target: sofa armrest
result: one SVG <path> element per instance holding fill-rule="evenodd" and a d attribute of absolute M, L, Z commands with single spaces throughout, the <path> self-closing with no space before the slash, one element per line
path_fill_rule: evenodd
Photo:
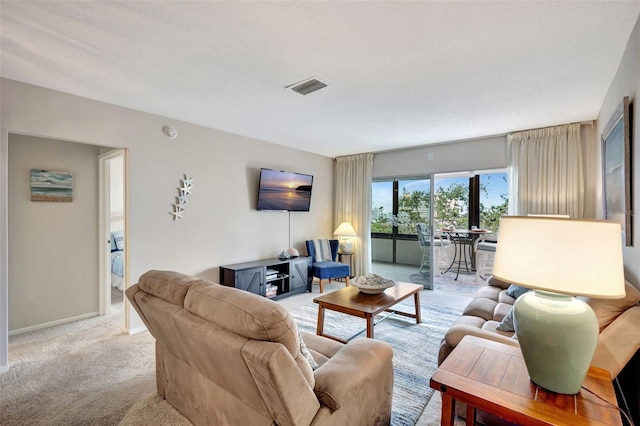
<path fill-rule="evenodd" d="M 143 322 L 145 326 L 152 336 L 155 338 L 156 334 L 152 330 L 150 323 L 143 312 L 138 302 L 138 297 L 144 295 L 144 292 L 140 288 L 138 284 L 134 284 L 125 290 L 125 294 L 127 298 Z"/>
<path fill-rule="evenodd" d="M 497 333 L 481 329 L 473 326 L 461 325 L 454 325 L 446 332 L 445 339 L 446 343 L 454 347 L 457 346 L 464 336 L 470 335 L 497 342 L 507 344 L 507 345 L 519 347 L 519 344 L 517 340 Z"/>
<path fill-rule="evenodd" d="M 267 408 L 276 424 L 284 426 L 309 425 L 321 406 L 299 367 L 284 345 L 278 343 L 254 340 L 249 340 L 242 348 L 242 355 Z"/>
<path fill-rule="evenodd" d="M 592 365 L 608 370 L 610 372 L 612 379 L 616 377 L 634 355 L 640 348 L 640 329 L 637 324 L 640 324 L 640 305 L 636 305 L 628 309 L 607 326 L 599 335 L 597 347 L 592 361 Z"/>
<path fill-rule="evenodd" d="M 324 364 L 314 372 L 315 380 L 315 387 L 314 391 L 320 402 L 333 410 L 340 409 L 350 398 L 362 398 L 368 386 L 386 386 L 381 383 L 367 383 L 381 376 L 382 371 L 386 369 L 392 370 L 389 377 L 393 378 L 392 371 L 393 367 L 392 363 L 393 351 L 389 345 L 383 342 L 371 339 L 358 339 L 349 342 Z"/>

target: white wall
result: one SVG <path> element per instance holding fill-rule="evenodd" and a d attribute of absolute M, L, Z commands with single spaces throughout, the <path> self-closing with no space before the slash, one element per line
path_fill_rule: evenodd
<path fill-rule="evenodd" d="M 274 257 L 291 244 L 304 254 L 304 240 L 310 236 L 331 236 L 333 229 L 333 159 L 252 139 L 8 80 L 2 79 L 0 83 L 0 154 L 1 162 L 0 209 L 1 272 L 0 281 L 0 371 L 8 366 L 7 351 L 8 309 L 11 305 L 7 291 L 7 199 L 7 149 L 8 133 L 23 134 L 108 147 L 129 148 L 129 237 L 127 243 L 130 256 L 129 280 L 133 284 L 141 274 L 150 269 L 171 269 L 217 281 L 219 265 L 255 259 Z M 266 167 L 314 174 L 314 185 L 310 213 L 265 213 L 255 211 L 259 167 Z M 195 177 L 193 191 L 182 220 L 173 222 L 170 212 L 184 173 Z M 179 131 L 176 139 L 167 138 L 162 131 L 164 125 L 171 125 Z M 130 326 L 134 329 L 142 325 L 135 315 Z"/>
<path fill-rule="evenodd" d="M 632 186 L 632 200 L 633 206 L 631 206 L 633 235 L 633 247 L 625 247 L 623 250 L 626 278 L 640 289 L 640 222 L 638 212 L 638 208 L 640 200 L 640 140 L 640 119 L 638 97 L 640 90 L 640 19 L 638 19 L 629 40 L 619 67 L 603 101 L 598 117 L 598 135 L 602 134 L 603 128 L 624 96 L 629 96 L 633 107 L 632 120 L 632 175 L 633 179 Z M 600 218 L 604 214 L 601 209 Z"/>
<path fill-rule="evenodd" d="M 9 295 L 10 299 L 9 320 L 9 331 L 17 330 L 66 318 L 81 317 L 86 314 L 96 314 L 98 310 L 98 288 L 96 280 L 98 269 L 97 221 L 98 177 L 97 147 L 34 137 L 9 134 L 9 265 Z M 30 169 L 43 169 L 73 172 L 73 202 L 31 202 L 30 197 Z"/>

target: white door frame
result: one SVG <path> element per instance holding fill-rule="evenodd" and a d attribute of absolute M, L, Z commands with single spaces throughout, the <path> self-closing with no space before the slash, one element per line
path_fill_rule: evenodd
<path fill-rule="evenodd" d="M 124 289 L 128 288 L 129 253 L 128 246 L 128 165 L 128 149 L 113 149 L 99 156 L 99 194 L 98 203 L 99 219 L 98 234 L 99 272 L 99 315 L 105 315 L 109 313 L 111 304 L 110 247 L 110 212 L 111 208 L 110 191 L 111 180 L 110 175 L 110 168 L 107 163 L 111 159 L 122 156 L 124 165 L 123 170 L 124 175 L 123 184 L 124 201 L 123 210 L 123 231 L 125 248 L 124 253 L 124 266 L 123 283 Z M 128 300 L 123 296 L 124 329 L 129 329 Z"/>

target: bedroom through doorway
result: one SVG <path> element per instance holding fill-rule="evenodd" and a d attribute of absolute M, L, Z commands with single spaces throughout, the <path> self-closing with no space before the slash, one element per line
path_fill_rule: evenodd
<path fill-rule="evenodd" d="M 124 305 L 125 275 L 125 150 L 118 149 L 107 152 L 99 157 L 100 167 L 100 186 L 101 192 L 99 209 L 102 219 L 101 231 L 102 235 L 101 242 L 101 290 L 102 300 L 100 310 L 100 315 L 111 315 L 123 320 Z"/>

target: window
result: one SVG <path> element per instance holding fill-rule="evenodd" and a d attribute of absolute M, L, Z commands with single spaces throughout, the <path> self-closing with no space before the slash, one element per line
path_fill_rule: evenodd
<path fill-rule="evenodd" d="M 372 185 L 372 203 L 371 226 L 371 232 L 373 233 L 392 234 L 392 224 L 391 220 L 393 215 L 394 193 L 393 189 L 394 185 L 394 181 L 375 181 Z"/>
<path fill-rule="evenodd" d="M 436 175 L 434 179 L 434 229 L 439 229 L 453 225 L 460 229 L 467 229 L 474 225 L 497 232 L 500 218 L 507 213 L 508 204 L 507 181 L 507 173 L 502 171 L 483 172 Z M 398 179 L 375 181 L 372 185 L 372 213 L 371 232 L 378 237 L 385 237 L 415 238 L 415 225 L 420 222 L 429 223 L 430 207 L 430 178 L 420 179 Z"/>
<path fill-rule="evenodd" d="M 434 229 L 441 229 L 453 225 L 457 228 L 462 229 L 469 229 L 469 190 L 470 184 L 469 174 L 465 172 L 464 176 L 459 176 L 435 177 L 435 192 L 434 201 L 435 205 L 434 220 Z"/>
<path fill-rule="evenodd" d="M 372 185 L 372 217 L 371 230 L 372 234 L 390 234 L 398 236 L 415 236 L 416 224 L 421 222 L 429 223 L 430 207 L 430 179 L 411 179 L 405 180 L 374 181 Z"/>
<path fill-rule="evenodd" d="M 479 227 L 483 229 L 488 229 L 494 232 L 498 231 L 500 217 L 507 214 L 508 208 L 508 193 L 507 174 L 503 172 L 480 174 L 480 223 Z"/>

